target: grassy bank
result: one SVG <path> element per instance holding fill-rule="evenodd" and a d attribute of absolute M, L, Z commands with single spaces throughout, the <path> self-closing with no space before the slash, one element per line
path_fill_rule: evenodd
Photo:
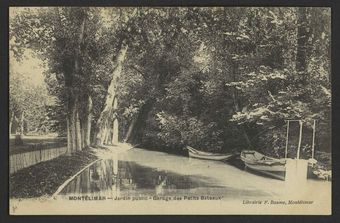
<path fill-rule="evenodd" d="M 9 194 L 10 198 L 32 198 L 44 196 L 50 196 L 57 190 L 59 186 L 69 178 L 75 174 L 84 167 L 93 161 L 97 159 L 97 157 L 92 150 L 88 149 L 75 153 L 70 156 L 63 155 L 51 160 L 44 162 L 39 163 L 33 166 L 20 170 L 14 174 L 10 175 L 9 180 Z"/>

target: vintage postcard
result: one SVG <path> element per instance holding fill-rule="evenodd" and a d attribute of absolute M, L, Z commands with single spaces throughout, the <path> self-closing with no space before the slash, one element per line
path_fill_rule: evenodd
<path fill-rule="evenodd" d="M 326 7 L 9 7 L 9 85 L 10 89 L 9 120 L 9 193 L 10 215 L 132 215 L 136 214 L 233 215 L 331 215 L 332 162 L 331 131 L 331 9 Z"/>

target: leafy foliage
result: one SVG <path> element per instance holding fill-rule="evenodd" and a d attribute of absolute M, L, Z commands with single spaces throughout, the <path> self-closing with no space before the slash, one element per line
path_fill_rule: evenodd
<path fill-rule="evenodd" d="M 67 111 L 67 91 L 70 87 L 82 97 L 84 92 L 88 92 L 93 98 L 93 121 L 97 120 L 101 111 L 114 66 L 113 59 L 118 52 L 123 40 L 129 46 L 122 76 L 118 81 L 118 118 L 120 122 L 120 135 L 125 136 L 130 125 L 143 110 L 145 119 L 141 126 L 139 141 L 149 147 L 162 147 L 179 148 L 186 144 L 206 150 L 217 151 L 228 151 L 252 148 L 281 156 L 285 145 L 285 119 L 301 119 L 306 123 L 304 131 L 304 146 L 310 148 L 312 120 L 317 119 L 317 149 L 328 151 L 330 147 L 330 107 L 331 103 L 330 80 L 330 10 L 326 8 L 269 8 L 244 7 L 223 8 L 219 7 L 201 8 L 191 8 L 61 8 L 39 9 L 39 13 L 34 13 L 24 10 L 11 22 L 12 49 L 19 59 L 23 47 L 35 48 L 38 54 L 48 61 L 50 69 L 46 76 L 46 80 L 50 93 L 58 98 L 53 118 L 62 124 Z M 81 72 L 75 76 L 75 85 L 69 86 L 65 84 L 73 71 L 72 67 L 76 43 L 76 35 L 82 15 L 86 15 L 84 41 L 81 45 Z M 291 135 L 297 135 L 299 130 L 292 125 Z M 295 148 L 296 138 L 292 138 L 290 147 Z M 148 110 L 142 108 L 149 104 Z"/>
<path fill-rule="evenodd" d="M 52 122 L 47 115 L 47 111 L 48 107 L 53 103 L 53 99 L 48 93 L 45 87 L 37 84 L 37 86 L 33 85 L 27 84 L 28 81 L 26 76 L 23 76 L 16 72 L 12 72 L 10 76 L 10 98 L 9 109 L 12 119 L 13 124 L 14 122 L 12 132 L 20 131 L 18 129 L 21 124 L 24 124 L 24 131 L 33 131 L 48 132 L 51 128 Z M 24 118 L 23 123 L 21 123 L 21 117 L 22 113 Z"/>

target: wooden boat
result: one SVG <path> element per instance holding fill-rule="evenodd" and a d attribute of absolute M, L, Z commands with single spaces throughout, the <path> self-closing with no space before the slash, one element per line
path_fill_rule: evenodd
<path fill-rule="evenodd" d="M 245 150 L 241 152 L 241 159 L 244 163 L 246 167 L 257 172 L 273 177 L 278 179 L 285 180 L 286 170 L 286 161 L 288 153 L 289 130 L 289 126 L 290 122 L 299 122 L 300 127 L 299 142 L 297 148 L 297 152 L 296 159 L 300 160 L 300 153 L 302 137 L 302 130 L 303 124 L 301 120 L 287 120 L 287 129 L 285 155 L 285 159 L 277 159 L 272 157 L 266 156 L 258 152 L 251 150 Z M 307 173 L 307 178 L 316 178 L 328 180 L 332 178 L 331 171 L 325 168 L 320 166 L 316 160 L 314 159 L 315 141 L 316 120 L 314 120 L 313 123 L 312 149 L 312 154 L 311 159 L 308 160 Z"/>
<path fill-rule="evenodd" d="M 188 149 L 189 157 L 190 157 L 202 159 L 212 160 L 219 161 L 224 161 L 229 159 L 234 156 L 230 153 L 226 154 L 215 153 L 207 152 L 200 151 L 193 148 L 189 146 L 186 146 L 187 151 Z"/>
<path fill-rule="evenodd" d="M 252 170 L 272 177 L 277 179 L 284 180 L 285 180 L 286 166 L 285 168 L 286 163 L 286 159 L 278 159 L 267 156 L 264 155 L 258 152 L 251 150 L 245 150 L 241 152 L 241 156 L 240 157 L 241 159 L 244 163 L 246 167 Z"/>

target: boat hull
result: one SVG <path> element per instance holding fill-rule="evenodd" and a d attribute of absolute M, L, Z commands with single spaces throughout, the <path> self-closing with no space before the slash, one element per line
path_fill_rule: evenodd
<path fill-rule="evenodd" d="M 189 151 L 189 157 L 201 159 L 212 160 L 218 161 L 222 161 L 230 159 L 233 155 L 229 154 L 231 155 L 202 155 L 194 153 L 193 153 Z"/>
<path fill-rule="evenodd" d="M 188 146 L 187 148 L 189 155 L 189 157 L 208 160 L 220 161 L 224 161 L 229 159 L 233 157 L 233 154 L 220 154 L 205 152 L 194 149 L 193 148 Z"/>
<path fill-rule="evenodd" d="M 285 177 L 286 171 L 284 166 L 273 166 L 273 167 L 254 165 L 245 163 L 245 166 L 251 170 L 255 172 L 257 172 L 264 175 L 269 176 L 273 178 L 281 180 L 285 180 Z"/>
<path fill-rule="evenodd" d="M 282 159 L 278 159 L 266 156 L 262 154 L 255 151 L 243 151 L 242 150 L 240 158 L 244 163 L 247 168 L 255 172 L 281 180 L 285 180 L 286 170 L 286 161 Z"/>

